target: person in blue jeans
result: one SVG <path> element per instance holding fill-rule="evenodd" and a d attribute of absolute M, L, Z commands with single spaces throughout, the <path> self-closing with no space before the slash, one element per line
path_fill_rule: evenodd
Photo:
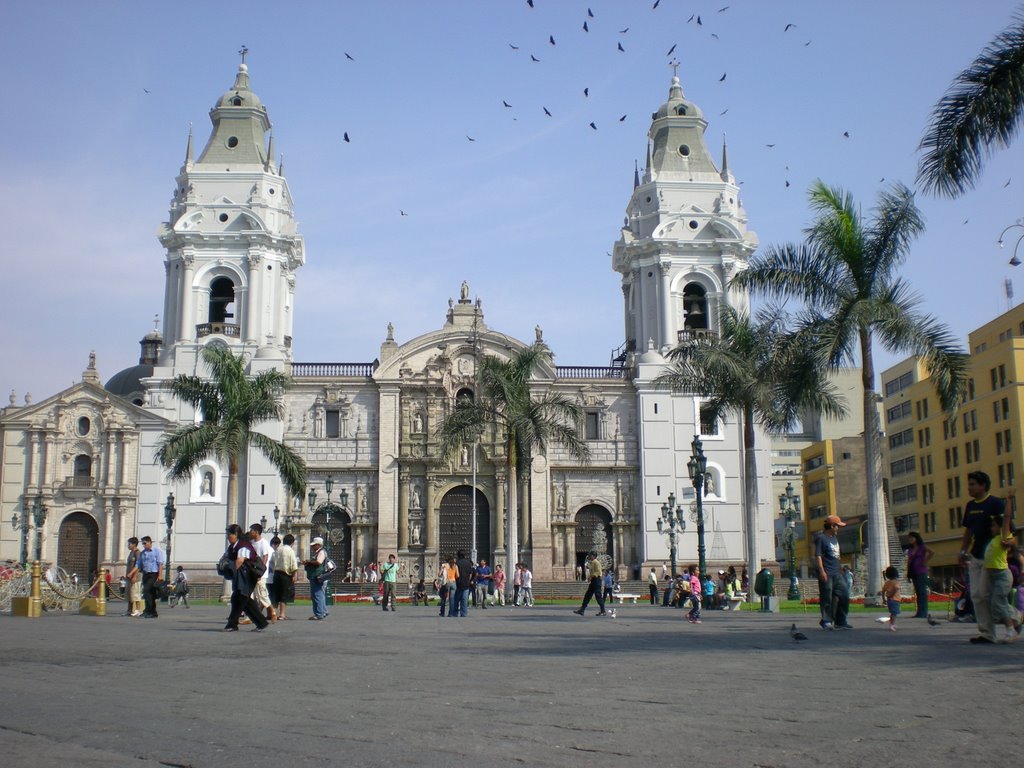
<path fill-rule="evenodd" d="M 460 549 L 457 553 L 456 565 L 458 572 L 456 584 L 451 600 L 449 616 L 467 617 L 469 596 L 474 581 L 475 567 L 472 563 Z"/>
<path fill-rule="evenodd" d="M 848 622 L 849 600 L 849 591 L 846 580 L 843 576 L 838 537 L 838 529 L 846 524 L 836 515 L 831 515 L 825 518 L 822 531 L 815 540 L 815 559 L 818 571 L 821 619 L 820 624 L 824 630 L 841 629 L 852 629 Z"/>
<path fill-rule="evenodd" d="M 321 579 L 325 571 L 326 553 L 323 547 L 323 538 L 317 537 L 311 541 L 311 558 L 304 563 L 307 578 L 309 582 L 312 602 L 313 615 L 309 620 L 323 620 L 326 616 L 325 586 Z"/>

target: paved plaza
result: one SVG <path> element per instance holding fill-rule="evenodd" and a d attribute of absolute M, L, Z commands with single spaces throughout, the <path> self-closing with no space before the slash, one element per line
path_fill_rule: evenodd
<path fill-rule="evenodd" d="M 401 605 L 396 613 L 352 605 L 334 607 L 326 622 L 308 622 L 309 606 L 294 606 L 291 619 L 259 632 L 223 633 L 224 607 L 164 608 L 158 620 L 49 614 L 38 620 L 0 617 L 4 693 L 0 729 L 4 766 L 362 766 L 782 766 L 997 765 L 1011 759 L 1024 641 L 1018 646 L 969 646 L 972 626 L 907 620 L 892 634 L 869 615 L 853 616 L 854 631 L 827 633 L 818 630 L 813 612 L 802 616 L 711 612 L 698 627 L 685 622 L 682 611 L 640 605 L 619 607 L 617 618 L 575 617 L 568 606 L 473 610 L 467 619 L 438 618 L 436 609 Z M 810 639 L 797 645 L 787 631 L 794 618 Z"/>

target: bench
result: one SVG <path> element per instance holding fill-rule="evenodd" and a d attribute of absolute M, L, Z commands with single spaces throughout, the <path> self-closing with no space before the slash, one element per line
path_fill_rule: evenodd
<path fill-rule="evenodd" d="M 637 604 L 637 600 L 640 596 L 639 594 L 625 593 L 613 593 L 613 597 L 617 600 L 620 605 L 623 604 L 626 599 L 630 599 L 633 604 Z"/>
<path fill-rule="evenodd" d="M 728 598 L 728 605 L 727 610 L 734 611 L 740 610 L 743 604 L 747 599 L 747 594 L 745 593 L 739 592 Z"/>

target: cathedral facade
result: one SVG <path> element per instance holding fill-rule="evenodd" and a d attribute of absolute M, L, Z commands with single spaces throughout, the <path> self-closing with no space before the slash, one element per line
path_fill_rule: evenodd
<path fill-rule="evenodd" d="M 211 343 L 245 356 L 250 373 L 279 368 L 293 377 L 281 421 L 262 425 L 259 430 L 292 446 L 308 463 L 310 495 L 293 499 L 264 457 L 252 451 L 241 465 L 240 494 L 246 520 L 295 533 L 304 547 L 313 535 L 328 535 L 335 560 L 358 567 L 395 553 L 409 579 L 432 577 L 439 559 L 461 549 L 508 567 L 511 519 L 516 521 L 517 552 L 539 579 L 571 579 L 588 550 L 599 550 L 623 577 L 669 558 L 669 544 L 657 524 L 670 493 L 688 510 L 695 496 L 687 468 L 692 438 L 700 435 L 708 461 L 705 507 L 709 567 L 771 559 L 771 504 L 760 504 L 754 531 L 745 528 L 741 429 L 735 418 L 712 419 L 694 396 L 667 390 L 655 383 L 673 346 L 716 331 L 723 304 L 746 308 L 747 296 L 728 287 L 756 248 L 724 148 L 718 165 L 705 144 L 706 121 L 673 77 L 666 102 L 651 116 L 646 168 L 636 176 L 610 266 L 622 281 L 624 338 L 607 365 L 546 367 L 535 371 L 530 390 L 538 397 L 553 392 L 573 399 L 585 414 L 578 429 L 590 449 L 590 461 L 581 465 L 557 444 L 533 458 L 519 482 L 517 515 L 508 515 L 509 477 L 502 436 L 492 427 L 454 456 L 442 455 L 437 430 L 460 397 L 476 394 L 478 364 L 485 354 L 505 359 L 543 337 L 520 341 L 486 325 L 483 301 L 463 281 L 450 298 L 438 297 L 438 328 L 399 342 L 390 327 L 373 362 L 306 363 L 291 358 L 295 288 L 307 255 L 296 225 L 289 187 L 275 155 L 268 111 L 253 91 L 245 64 L 211 111 L 210 139 L 196 158 L 191 135 L 159 239 L 166 252 L 162 332 L 146 335 L 139 365 L 116 374 L 102 389 L 92 360 L 81 383 L 36 405 L 10 405 L 0 417 L 3 439 L 0 559 L 40 558 L 76 572 L 118 562 L 129 534 L 166 540 L 165 509 L 173 503 L 172 558 L 203 578 L 224 548 L 227 468 L 211 458 L 185 482 L 170 481 L 154 459 L 155 445 L 169 427 L 198 419 L 191 406 L 172 397 L 168 385 L 178 374 L 203 375 L 200 351 Z M 696 561 L 696 519 L 687 514 L 690 524 L 679 540 L 679 562 Z M 769 498 L 768 476 L 756 482 L 761 499 Z M 768 467 L 766 447 L 757 462 Z"/>

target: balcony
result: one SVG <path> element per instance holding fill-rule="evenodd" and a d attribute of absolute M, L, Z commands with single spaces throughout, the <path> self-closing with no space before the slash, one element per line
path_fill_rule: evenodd
<path fill-rule="evenodd" d="M 90 475 L 74 475 L 66 477 L 62 490 L 66 496 L 79 497 L 86 497 L 95 493 L 96 483 L 96 478 Z"/>
<path fill-rule="evenodd" d="M 697 329 L 690 328 L 677 330 L 677 340 L 679 345 L 693 343 L 705 338 L 711 340 L 717 339 L 718 335 L 716 331 L 709 329 Z"/>
<path fill-rule="evenodd" d="M 196 325 L 196 334 L 197 338 L 201 338 L 212 335 L 220 335 L 233 338 L 240 338 L 240 325 L 229 323 L 205 323 Z"/>
<path fill-rule="evenodd" d="M 561 379 L 600 379 L 604 378 L 615 379 L 622 379 L 624 376 L 624 371 L 621 367 L 609 366 L 555 366 L 556 378 Z"/>
<path fill-rule="evenodd" d="M 291 373 L 292 378 L 323 378 L 354 377 L 367 378 L 372 376 L 375 367 L 374 363 L 343 363 L 293 363 Z"/>

